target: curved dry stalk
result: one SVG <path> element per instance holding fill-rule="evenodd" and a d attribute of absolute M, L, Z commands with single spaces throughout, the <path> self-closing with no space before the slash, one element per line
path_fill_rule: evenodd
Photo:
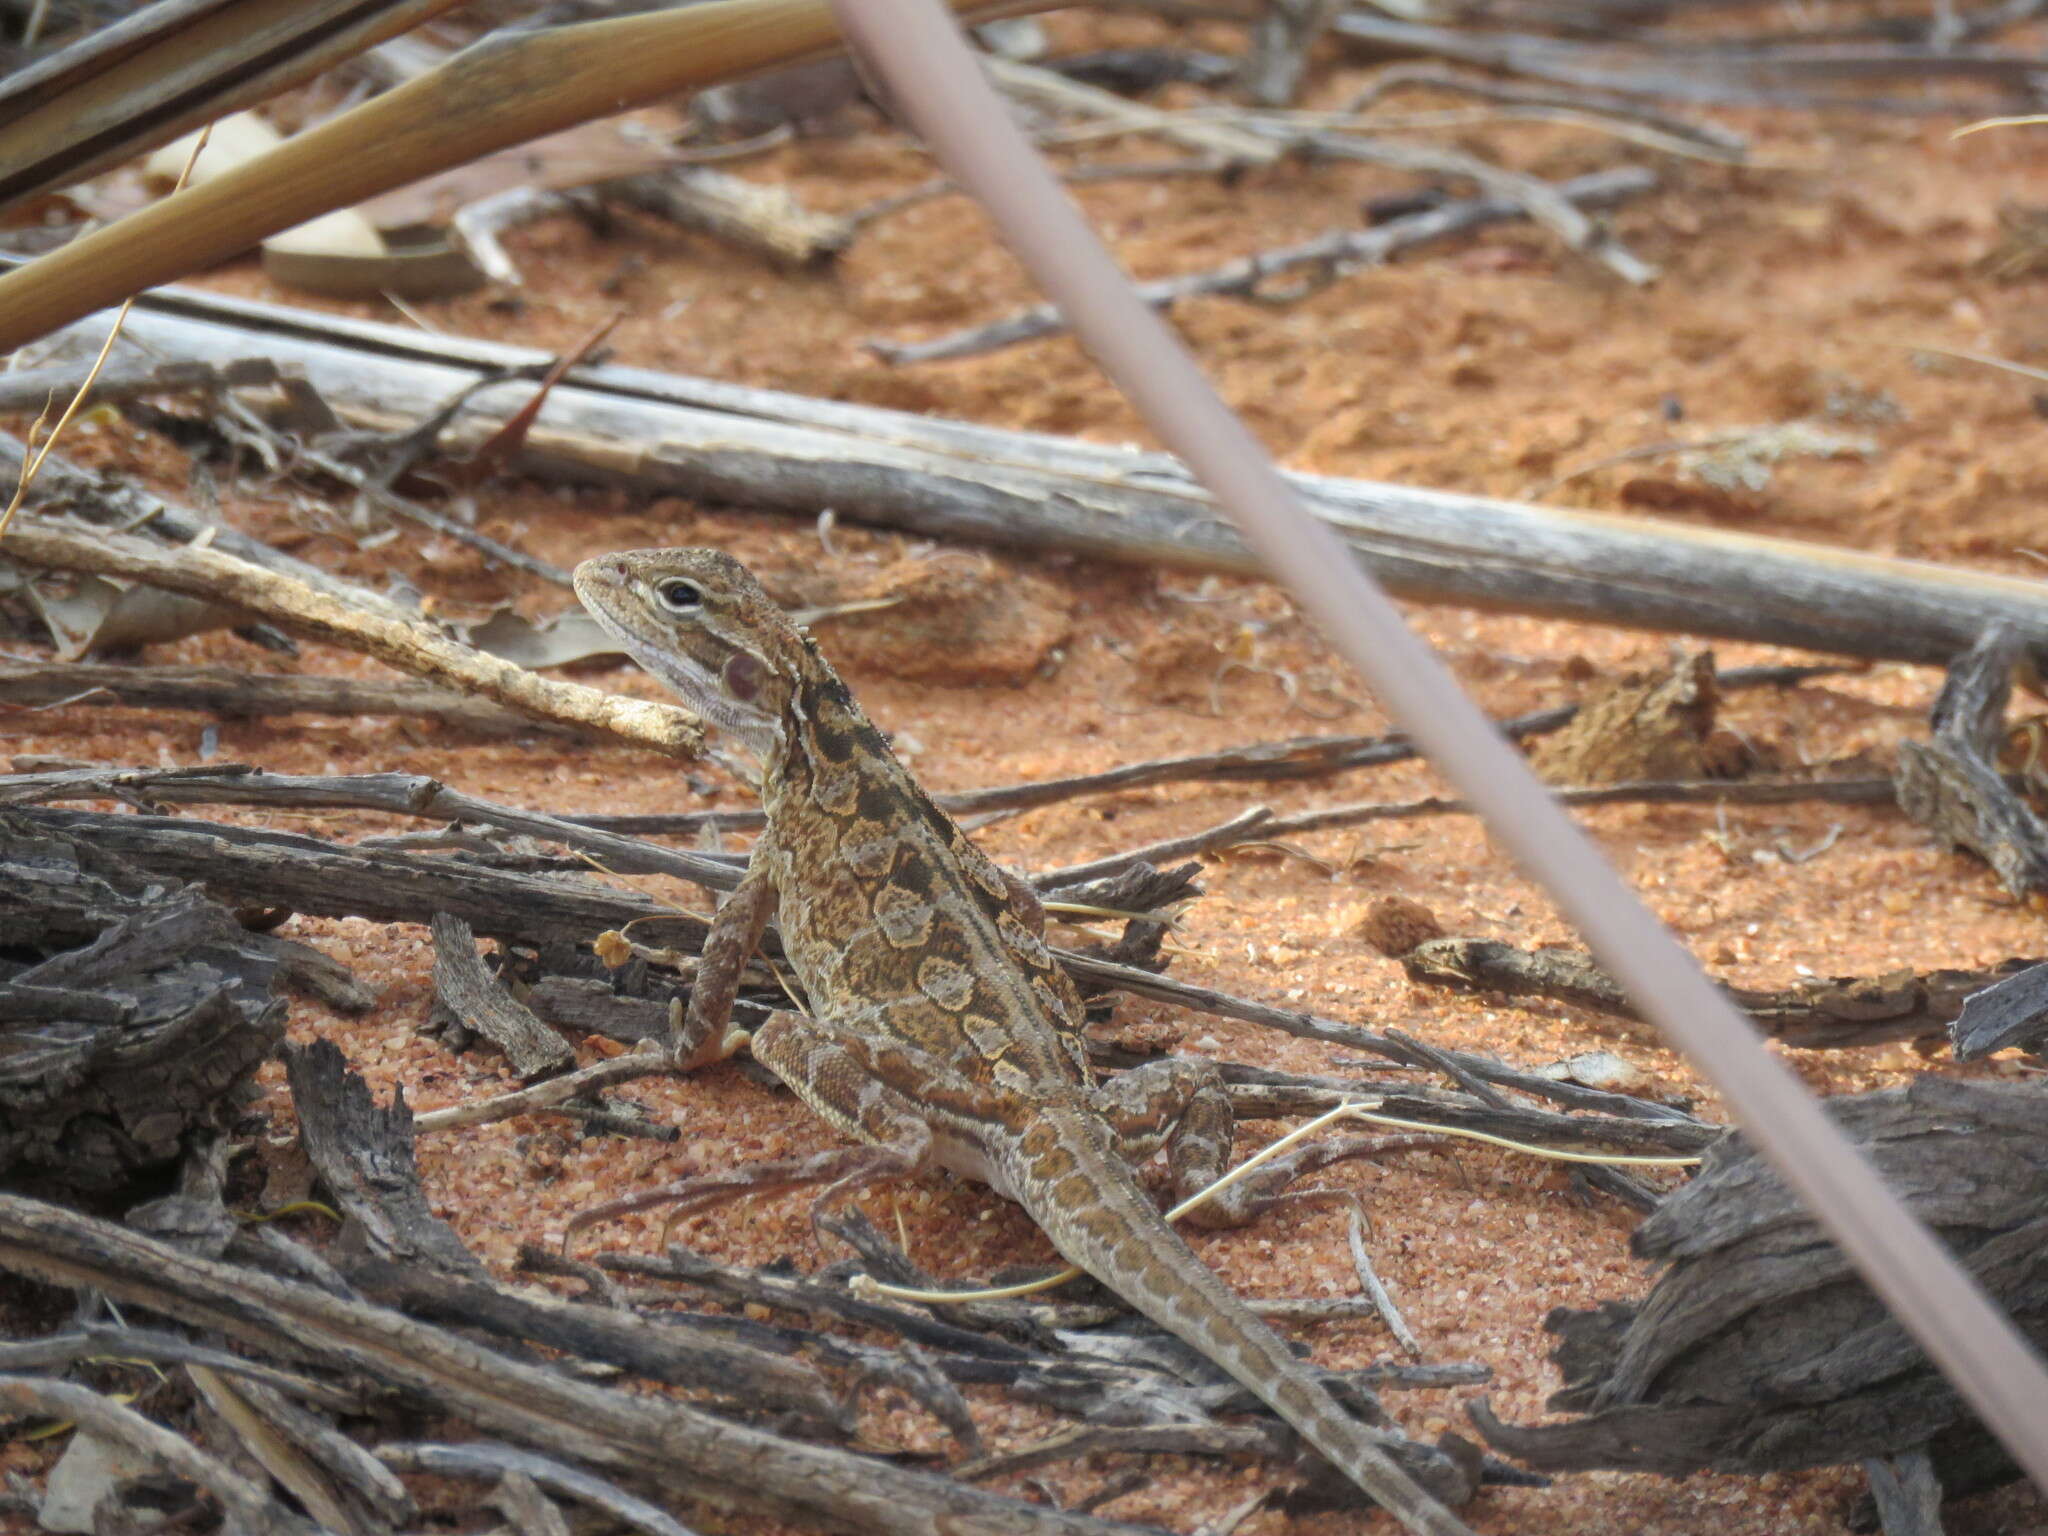
<path fill-rule="evenodd" d="M 23 503 L 49 454 L 86 401 L 105 367 L 124 326 L 135 298 L 132 294 L 120 305 L 104 342 L 84 378 L 47 437 L 34 448 L 33 456 L 26 461 L 16 487 L 4 510 L 0 512 L 0 538 L 4 536 Z M 172 195 L 184 190 L 200 157 L 211 138 L 212 126 L 210 122 L 198 133 L 172 190 Z"/>
<path fill-rule="evenodd" d="M 825 52 L 837 45 L 838 33 L 825 0 L 718 0 L 681 8 L 537 31 L 501 32 L 407 84 L 339 115 L 206 184 L 149 206 L 0 278 L 0 351 L 11 350 L 107 304 L 227 258 L 305 220 L 507 147 L 703 85 Z M 1013 0 L 951 0 L 963 12 L 1029 9 Z M 154 55 L 145 49 L 128 62 L 131 70 L 146 69 Z M 61 114 L 68 98 L 56 91 L 44 110 Z"/>

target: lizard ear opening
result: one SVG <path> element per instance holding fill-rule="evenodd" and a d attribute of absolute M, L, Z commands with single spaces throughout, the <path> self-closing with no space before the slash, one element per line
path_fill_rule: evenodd
<path fill-rule="evenodd" d="M 760 661 L 750 653 L 736 652 L 727 659 L 721 670 L 721 680 L 727 692 L 736 699 L 748 703 L 755 701 L 760 692 L 765 670 Z"/>

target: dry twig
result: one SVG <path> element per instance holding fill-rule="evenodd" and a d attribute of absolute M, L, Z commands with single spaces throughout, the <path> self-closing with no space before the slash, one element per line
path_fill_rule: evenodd
<path fill-rule="evenodd" d="M 592 730 L 515 712 L 485 699 L 451 689 L 405 680 L 384 681 L 325 675 L 264 674 L 226 667 L 146 666 L 0 660 L 0 707 L 47 709 L 94 705 L 207 711 L 228 719 L 307 713 L 358 718 L 388 716 L 430 721 L 486 735 L 558 733 L 589 739 Z"/>
<path fill-rule="evenodd" d="M 449 639 L 427 626 L 357 610 L 290 577 L 215 550 L 192 545 L 170 546 L 131 536 L 39 519 L 14 530 L 6 545 L 8 555 L 27 566 L 119 576 L 241 608 L 295 634 L 363 652 L 401 670 L 485 697 L 522 713 L 623 738 L 672 757 L 692 758 L 701 750 L 702 729 L 685 710 L 547 680 Z"/>
<path fill-rule="evenodd" d="M 490 1350 L 457 1334 L 309 1285 L 198 1258 L 114 1225 L 11 1194 L 0 1194 L 0 1268 L 55 1286 L 87 1286 L 195 1327 L 220 1329 L 255 1350 L 300 1358 L 307 1353 L 368 1375 L 486 1431 L 572 1459 L 597 1475 L 649 1484 L 692 1503 L 920 1536 L 1124 1536 L 1127 1528 L 976 1490 L 933 1475 L 785 1438 L 668 1399 L 608 1390 Z M 52 1398 L 42 1383 L 23 1389 L 13 1377 L 5 1388 L 25 1410 L 101 1415 L 103 1400 L 75 1388 L 54 1389 L 92 1401 Z M 300 1529 L 271 1521 L 266 1501 L 247 1506 L 261 1529 Z M 179 1471 L 206 1483 L 214 1469 L 195 1464 Z M 164 1456 L 192 1454 L 181 1441 Z"/>
<path fill-rule="evenodd" d="M 1209 270 L 1135 285 L 1146 302 L 1163 309 L 1193 297 L 1225 295 L 1256 299 L 1275 275 L 1310 267 L 1319 274 L 1288 293 L 1289 298 L 1302 296 L 1345 272 L 1382 263 L 1401 250 L 1529 213 L 1526 197 L 1505 197 L 1490 189 L 1487 196 L 1448 203 L 1365 230 L 1342 230 L 1298 245 L 1243 258 Z M 1046 303 L 989 324 L 914 343 L 867 342 L 868 349 L 892 364 L 908 364 L 980 354 L 1016 343 L 1064 333 L 1067 324 L 1057 307 Z M 1657 184 L 1653 172 L 1629 167 L 1578 178 L 1557 186 L 1554 195 L 1568 206 L 1602 206 L 1648 191 Z"/>

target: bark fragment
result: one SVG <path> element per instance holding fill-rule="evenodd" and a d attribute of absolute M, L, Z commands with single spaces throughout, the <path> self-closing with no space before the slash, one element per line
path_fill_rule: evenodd
<path fill-rule="evenodd" d="M 1555 1426 L 1510 1426 L 1479 1405 L 1474 1418 L 1492 1447 L 1542 1470 L 1612 1468 L 1682 1475 L 1704 1469 L 1752 1475 L 1895 1455 L 1925 1446 L 1948 1496 L 2017 1476 L 2013 1464 L 1771 1169 L 1733 1133 L 1712 1149 L 1700 1177 L 1645 1220 L 1632 1241 L 1637 1255 L 1667 1265 L 1647 1296 L 1587 1310 L 1557 1309 L 1545 1324 L 1561 1340 L 1554 1356 L 1566 1382 L 1549 1406 L 1585 1416 Z M 1923 1075 L 1906 1088 L 1831 1100 L 1829 1111 L 1922 1220 L 1930 1224 L 2038 1346 L 2048 1337 L 2048 1100 L 2034 1087 L 1947 1082 Z"/>

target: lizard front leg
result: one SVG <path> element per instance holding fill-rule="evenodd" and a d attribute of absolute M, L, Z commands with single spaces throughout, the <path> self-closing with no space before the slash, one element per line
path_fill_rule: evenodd
<path fill-rule="evenodd" d="M 1182 1201 L 1211 1185 L 1228 1170 L 1235 1129 L 1234 1115 L 1223 1079 L 1214 1062 L 1194 1057 L 1165 1057 L 1126 1072 L 1091 1089 L 1095 1106 L 1116 1134 L 1127 1160 L 1138 1164 L 1164 1146 L 1175 1198 Z M 1316 1197 L 1320 1190 L 1289 1192 L 1287 1187 L 1303 1175 L 1346 1159 L 1375 1155 L 1408 1144 L 1377 1137 L 1339 1136 L 1314 1140 L 1276 1158 L 1188 1213 L 1184 1220 L 1204 1228 L 1242 1227 L 1284 1199 Z"/>
<path fill-rule="evenodd" d="M 768 873 L 769 861 L 762 855 L 767 833 L 757 844 L 746 875 L 718 909 L 707 932 L 684 1017 L 670 1035 L 669 1048 L 679 1070 L 686 1071 L 730 1057 L 749 1041 L 748 1032 L 731 1028 L 731 1015 L 740 980 L 778 903 L 778 890 Z"/>

